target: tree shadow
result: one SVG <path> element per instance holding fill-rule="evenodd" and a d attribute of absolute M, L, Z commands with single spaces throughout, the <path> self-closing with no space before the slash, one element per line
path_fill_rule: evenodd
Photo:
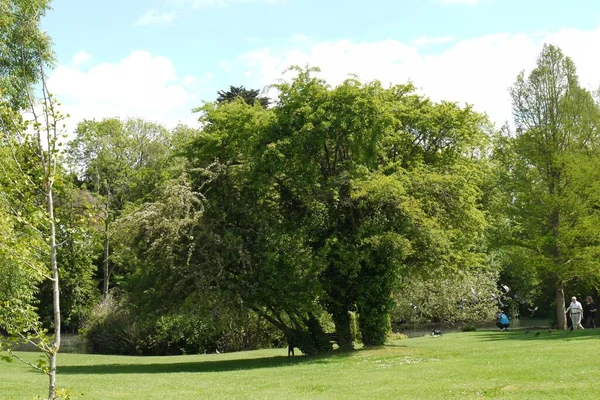
<path fill-rule="evenodd" d="M 478 332 L 479 336 L 482 340 L 497 341 L 511 341 L 515 340 L 526 341 L 544 340 L 545 341 L 567 340 L 576 339 L 580 340 L 591 339 L 596 339 L 600 338 L 600 329 L 590 329 L 570 331 L 566 330 L 531 329 L 521 329 L 519 330 L 507 331 L 503 332 L 499 331 L 494 331 Z"/>
<path fill-rule="evenodd" d="M 220 360 L 162 363 L 136 364 L 119 364 L 115 363 L 107 364 L 83 365 L 70 365 L 58 367 L 58 373 L 68 375 L 93 374 L 146 374 L 169 373 L 191 373 L 214 372 L 222 372 L 248 370 L 263 368 L 278 368 L 300 364 L 327 364 L 355 353 L 356 352 L 336 352 L 317 356 L 299 356 L 291 357 L 283 356 L 248 359 Z"/>

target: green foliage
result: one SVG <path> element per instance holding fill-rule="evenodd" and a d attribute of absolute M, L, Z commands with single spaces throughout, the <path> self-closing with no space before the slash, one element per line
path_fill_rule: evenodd
<path fill-rule="evenodd" d="M 47 330 L 40 323 L 36 308 L 27 301 L 20 299 L 6 301 L 4 300 L 0 301 L 0 329 L 4 332 L 0 337 L 0 360 L 11 362 L 15 360 L 19 360 L 44 373 L 49 374 L 47 355 L 53 351 L 51 343 L 52 338 L 48 334 Z M 34 362 L 26 361 L 14 352 L 14 348 L 20 344 L 32 345 L 45 352 Z"/>
<path fill-rule="evenodd" d="M 31 158 L 34 150 L 31 141 L 16 141 L 14 134 L 23 127 L 20 120 L 13 111 L 0 104 L 5 116 L 9 116 L 14 125 L 4 125 L 0 135 L 0 176 L 0 332 L 8 336 L 0 336 L 0 350 L 4 360 L 21 359 L 12 350 L 15 345 L 25 343 L 32 344 L 44 351 L 51 351 L 50 340 L 38 317 L 35 299 L 40 283 L 50 276 L 47 261 L 50 246 L 43 236 L 47 229 L 47 217 L 39 207 L 44 203 L 34 182 L 40 179 L 40 169 Z M 28 365 L 47 373 L 47 364 L 36 362 Z"/>
<path fill-rule="evenodd" d="M 135 308 L 136 322 L 144 326 L 143 330 L 147 336 L 142 351 L 154 354 L 171 354 L 242 350 L 270 346 L 277 337 L 264 319 L 251 312 L 224 287 L 220 290 L 215 275 L 220 273 L 214 240 L 200 223 L 204 207 L 200 196 L 192 190 L 187 176 L 183 175 L 177 180 L 168 181 L 160 188 L 155 202 L 132 208 L 123 215 L 115 226 L 114 236 L 119 244 L 114 251 L 115 263 L 121 264 L 130 276 L 125 287 L 129 294 L 129 305 Z"/>
<path fill-rule="evenodd" d="M 83 330 L 86 340 L 88 351 L 92 353 L 107 354 L 136 355 L 141 354 L 139 349 L 141 333 L 133 318 L 133 315 L 129 309 L 123 299 L 118 299 L 109 295 L 100 302 L 92 311 L 86 322 Z"/>
<path fill-rule="evenodd" d="M 451 324 L 455 325 L 462 322 L 476 323 L 493 321 L 498 304 L 496 299 L 499 297 L 500 293 L 496 287 L 498 279 L 497 273 L 484 270 L 447 272 L 437 270 L 434 274 L 413 274 L 402 277 L 393 294 L 397 304 L 392 314 L 392 322 L 395 327 L 405 324 L 436 322 Z"/>
<path fill-rule="evenodd" d="M 382 345 L 389 329 L 389 314 L 394 305 L 391 295 L 396 279 L 403 270 L 443 267 L 462 270 L 485 262 L 482 245 L 486 220 L 480 208 L 484 170 L 479 154 L 485 143 L 486 121 L 480 115 L 451 103 L 436 104 L 412 93 L 414 89 L 409 85 L 384 89 L 379 82 L 364 83 L 352 78 L 334 89 L 314 76 L 315 70 L 292 69 L 297 74 L 291 81 L 275 85 L 280 95 L 277 104 L 268 110 L 239 101 L 208 104 L 200 109 L 204 128 L 185 149 L 191 182 L 206 196 L 195 240 L 202 238 L 204 253 L 211 247 L 212 257 L 195 253 L 191 260 L 210 259 L 210 264 L 199 263 L 198 269 L 220 277 L 221 285 L 239 296 L 248 306 L 280 328 L 291 341 L 300 341 L 307 351 L 318 349 L 321 328 L 310 322 L 325 309 L 333 319 L 340 346 L 351 349 L 353 337 L 349 313 L 356 311 L 363 342 L 367 345 Z"/>
<path fill-rule="evenodd" d="M 209 307 L 204 298 L 182 305 L 171 313 L 151 313 L 147 310 L 138 310 L 137 314 L 131 309 L 140 303 L 124 298 L 118 299 L 111 295 L 102 301 L 93 311 L 88 319 L 84 330 L 88 351 L 98 354 L 163 355 L 190 354 L 238 351 L 269 347 L 281 342 L 281 335 L 261 317 L 243 308 L 232 305 L 225 298 Z"/>
<path fill-rule="evenodd" d="M 127 201 L 141 201 L 150 196 L 158 183 L 163 182 L 162 170 L 165 166 L 170 137 L 168 131 L 160 125 L 139 119 L 120 120 L 113 118 L 100 121 L 86 120 L 79 123 L 75 131 L 76 137 L 70 144 L 69 151 L 70 159 L 88 190 L 110 198 L 111 208 L 120 211 Z"/>
<path fill-rule="evenodd" d="M 505 248 L 505 254 L 513 264 L 525 265 L 532 270 L 529 281 L 552 281 L 554 286 L 556 310 L 559 326 L 564 327 L 565 288 L 585 280 L 590 287 L 597 287 L 599 278 L 596 261 L 600 243 L 598 239 L 600 220 L 597 203 L 600 193 L 597 186 L 600 157 L 600 109 L 590 93 L 579 85 L 574 63 L 555 46 L 545 45 L 535 67 L 528 76 L 521 72 L 511 90 L 517 134 L 498 137 L 494 159 L 497 164 L 498 184 L 502 186 L 501 208 L 507 217 L 499 220 L 496 227 L 498 240 Z"/>
<path fill-rule="evenodd" d="M 18 110 L 29 106 L 28 94 L 32 87 L 40 78 L 40 65 L 50 65 L 54 60 L 54 55 L 51 48 L 51 38 L 40 29 L 40 20 L 49 8 L 50 0 L 0 0 L 0 101 L 7 100 L 12 109 Z"/>
<path fill-rule="evenodd" d="M 110 279 L 114 272 L 111 247 L 110 226 L 129 202 L 142 202 L 150 199 L 156 187 L 166 179 L 168 174 L 167 159 L 170 137 L 168 131 L 160 125 L 139 119 L 121 120 L 113 118 L 100 121 L 84 120 L 78 124 L 75 138 L 70 144 L 68 152 L 70 161 L 79 177 L 81 187 L 97 195 L 96 217 L 103 222 L 99 225 L 104 240 L 101 267 L 103 278 L 102 295 L 107 296 L 110 285 Z"/>
<path fill-rule="evenodd" d="M 3 174 L 0 184 L 1 213 L 7 212 L 22 226 L 26 244 L 34 245 L 33 249 L 11 248 L 8 253 L 13 262 L 32 275 L 32 284 L 24 285 L 25 297 L 43 277 L 51 281 L 53 320 L 53 335 L 50 339 L 41 326 L 31 299 L 18 298 L 2 302 L 0 323 L 9 335 L 37 347 L 47 358 L 48 364 L 47 368 L 25 361 L 8 348 L 9 355 L 49 375 L 48 399 L 56 398 L 56 361 L 61 339 L 60 290 L 56 235 L 57 221 L 54 204 L 55 185 L 62 159 L 61 142 L 61 127 L 65 116 L 60 113 L 56 99 L 48 92 L 44 69 L 53 58 L 49 37 L 40 30 L 40 19 L 48 7 L 48 1 L 42 0 L 26 1 L 0 1 L 0 152 L 9 157 L 0 159 Z M 33 121 L 24 121 L 20 114 L 26 106 L 32 114 Z M 32 93 L 37 80 L 41 83 L 40 98 Z M 38 267 L 38 263 L 46 264 L 47 273 Z M 35 247 L 36 240 L 45 244 Z M 18 313 L 21 317 L 14 317 L 9 313 Z"/>
<path fill-rule="evenodd" d="M 259 94 L 260 94 L 259 90 L 253 89 L 247 89 L 243 86 L 238 87 L 230 86 L 230 89 L 226 91 L 218 91 L 217 103 L 230 102 L 234 101 L 238 98 L 241 98 L 246 103 L 250 105 L 258 104 L 265 108 L 269 105 L 269 99 L 265 97 L 260 97 Z"/>

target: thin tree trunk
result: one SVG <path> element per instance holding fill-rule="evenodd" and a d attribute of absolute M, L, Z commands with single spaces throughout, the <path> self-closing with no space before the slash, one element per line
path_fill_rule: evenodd
<path fill-rule="evenodd" d="M 555 299 L 556 303 L 556 307 L 557 325 L 558 329 L 566 329 L 567 325 L 566 317 L 565 312 L 566 308 L 565 307 L 565 301 L 564 284 L 562 280 L 558 280 L 556 287 L 556 297 Z"/>
<path fill-rule="evenodd" d="M 50 222 L 50 248 L 51 258 L 52 280 L 53 305 L 54 317 L 54 339 L 52 344 L 52 348 L 48 355 L 49 361 L 49 399 L 52 400 L 56 398 L 56 374 L 57 356 L 61 343 L 61 324 L 60 305 L 59 274 L 57 261 L 56 242 L 56 230 L 54 216 L 53 193 L 53 185 L 50 181 L 47 188 L 48 210 Z"/>
<path fill-rule="evenodd" d="M 258 348 L 259 344 L 261 341 L 261 317 L 262 316 L 257 314 L 257 318 L 256 335 L 256 339 L 254 345 L 255 348 Z"/>
<path fill-rule="evenodd" d="M 106 299 L 109 289 L 110 270 L 109 269 L 109 245 L 110 239 L 109 224 L 110 224 L 109 220 L 110 216 L 109 207 L 110 196 L 106 203 L 105 224 L 104 252 L 103 269 L 103 288 L 102 293 L 103 299 Z"/>

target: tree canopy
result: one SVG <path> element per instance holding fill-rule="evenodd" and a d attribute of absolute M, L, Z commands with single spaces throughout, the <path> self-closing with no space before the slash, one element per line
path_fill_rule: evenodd
<path fill-rule="evenodd" d="M 565 328 L 565 288 L 583 280 L 588 288 L 598 287 L 599 274 L 597 259 L 599 248 L 598 236 L 599 218 L 598 200 L 600 196 L 597 185 L 599 158 L 600 110 L 591 93 L 580 86 L 574 63 L 555 46 L 546 45 L 539 56 L 535 67 L 528 76 L 521 72 L 511 90 L 516 129 L 516 135 L 502 137 L 497 150 L 501 183 L 506 191 L 503 204 L 510 219 L 503 227 L 504 241 L 514 253 L 514 259 L 525 257 L 527 265 L 522 268 L 533 268 L 542 281 L 550 281 L 555 289 L 556 318 L 560 327 Z"/>
<path fill-rule="evenodd" d="M 226 102 L 231 102 L 240 97 L 245 102 L 250 105 L 258 104 L 265 108 L 269 105 L 270 101 L 267 97 L 260 97 L 260 91 L 256 89 L 247 89 L 243 86 L 230 86 L 229 90 L 225 91 L 224 90 L 218 91 L 217 103 L 221 103 Z"/>

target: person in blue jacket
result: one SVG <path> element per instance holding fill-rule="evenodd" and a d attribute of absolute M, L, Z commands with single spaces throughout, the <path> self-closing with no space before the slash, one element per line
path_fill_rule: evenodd
<path fill-rule="evenodd" d="M 496 315 L 497 320 L 496 322 L 496 326 L 503 331 L 507 330 L 510 324 L 510 321 L 508 317 L 505 313 L 500 310 L 499 309 Z"/>

